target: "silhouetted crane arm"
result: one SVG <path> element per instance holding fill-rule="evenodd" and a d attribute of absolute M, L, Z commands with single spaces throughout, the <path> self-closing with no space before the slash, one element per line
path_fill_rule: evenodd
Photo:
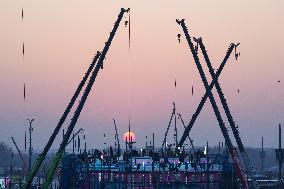
<path fill-rule="evenodd" d="M 238 131 L 232 115 L 228 105 L 221 88 L 219 83 L 217 79 L 215 86 L 217 90 L 217 92 L 219 96 L 223 107 L 227 116 L 231 128 L 233 132 L 233 134 L 236 140 L 237 145 L 242 157 L 245 164 L 245 167 L 248 172 L 249 175 L 251 175 L 254 186 L 255 188 L 256 186 L 256 184 L 252 174 L 252 169 L 248 155 L 246 152 Z M 199 44 L 205 60 L 209 69 L 210 74 L 212 78 L 212 80 L 214 80 L 216 76 L 213 68 L 208 55 L 205 47 L 203 43 L 201 37 L 198 41 Z M 236 47 L 241 43 L 239 43 L 234 47 Z"/>
<path fill-rule="evenodd" d="M 25 159 L 24 159 L 22 154 L 15 141 L 13 137 L 11 137 L 12 141 L 16 148 L 18 152 L 20 157 L 26 167 L 26 163 Z"/>
<path fill-rule="evenodd" d="M 172 121 L 173 117 L 175 114 L 176 109 L 175 108 L 175 104 L 173 101 L 173 107 L 174 107 L 171 115 L 170 120 L 168 124 L 167 130 L 166 130 L 164 138 L 162 145 L 162 151 L 164 147 L 165 146 L 166 148 L 165 144 L 166 146 L 166 141 L 168 132 Z"/>
<path fill-rule="evenodd" d="M 219 67 L 216 73 L 216 77 L 215 80 L 212 81 L 208 89 L 206 89 L 206 92 L 202 98 L 196 110 L 187 126 L 187 127 L 184 132 L 181 139 L 180 138 L 179 146 L 181 147 L 185 141 L 195 122 L 203 107 L 206 101 L 209 94 L 214 86 L 222 71 L 233 50 L 234 48 L 234 44 L 231 44 L 229 48 L 223 61 Z M 184 20 L 179 21 L 178 19 L 177 22 L 179 24 L 183 23 L 183 24 L 185 28 L 184 30 L 187 31 L 187 29 L 184 23 Z"/>
<path fill-rule="evenodd" d="M 107 53 L 117 29 L 123 17 L 124 13 L 129 11 L 129 9 L 126 10 L 122 8 L 120 14 L 119 12 L 118 18 L 114 25 L 114 27 L 111 33 L 108 40 L 105 44 L 105 46 L 93 71 L 91 75 L 88 83 L 76 109 L 70 124 L 69 125 L 65 135 L 64 134 L 63 140 L 57 152 L 55 157 L 52 162 L 48 170 L 47 178 L 44 187 L 46 189 L 48 189 L 51 182 L 56 169 L 63 156 L 65 147 L 71 135 L 79 117 L 85 103 L 93 85 L 99 71 L 103 66 L 103 64 L 106 54 Z"/>
<path fill-rule="evenodd" d="M 67 146 L 71 143 L 74 138 L 82 131 L 84 131 L 84 129 L 80 128 L 72 137 L 68 142 L 66 145 Z"/>
<path fill-rule="evenodd" d="M 31 186 L 32 181 L 39 169 L 55 139 L 61 128 L 66 119 L 76 100 L 79 95 L 89 76 L 94 67 L 96 62 L 98 59 L 100 55 L 100 51 L 99 53 L 98 51 L 95 57 L 89 67 L 85 75 L 80 83 L 77 88 L 67 107 L 64 112 L 57 125 L 47 143 L 43 151 L 37 158 L 32 169 L 27 178 L 26 183 L 25 189 L 29 189 Z"/>
<path fill-rule="evenodd" d="M 195 148 L 193 142 L 193 141 L 188 134 L 188 138 L 190 142 L 190 144 L 194 152 L 195 152 Z M 185 130 L 186 128 L 186 126 L 181 115 L 182 114 L 177 113 L 181 121 L 184 128 Z"/>
<path fill-rule="evenodd" d="M 206 91 L 209 91 L 209 99 L 210 101 L 220 127 L 222 133 L 225 139 L 225 141 L 227 145 L 232 158 L 232 159 L 236 158 L 235 155 L 234 148 L 228 133 L 227 129 L 221 116 L 220 112 L 213 95 L 210 89 L 210 87 L 207 80 L 204 72 L 199 60 L 197 53 L 194 48 L 194 46 L 192 43 L 191 38 L 189 34 L 188 30 L 184 22 L 184 19 L 177 23 L 180 24 L 183 29 L 185 36 L 195 61 L 196 65 L 201 77 L 203 83 L 206 89 Z M 246 189 L 250 187 L 248 185 L 246 181 L 246 180 L 242 174 L 242 172 L 236 172 L 241 174 L 238 174 L 239 179 L 242 181 L 243 187 L 244 188 Z M 217 77 L 215 77 L 215 85 L 217 81 Z"/>
<path fill-rule="evenodd" d="M 117 154 L 120 155 L 121 152 L 119 139 L 118 134 L 117 126 L 114 118 L 113 120 L 115 128 L 115 134 L 118 146 Z"/>

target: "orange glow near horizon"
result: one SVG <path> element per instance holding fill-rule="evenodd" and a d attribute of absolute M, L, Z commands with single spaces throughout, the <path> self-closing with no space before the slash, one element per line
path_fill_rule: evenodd
<path fill-rule="evenodd" d="M 99 72 L 78 120 L 76 128 L 83 127 L 88 136 L 87 148 L 105 148 L 104 141 L 114 139 L 113 117 L 117 120 L 120 143 L 128 137 L 129 121 L 131 116 L 131 130 L 139 134 L 138 138 L 134 137 L 137 146 L 145 146 L 145 137 L 155 133 L 155 144 L 162 144 L 174 100 L 178 112 L 182 115 L 185 125 L 189 123 L 206 91 L 182 28 L 176 23 L 176 19 L 184 19 L 191 37 L 201 37 L 208 53 L 212 66 L 216 71 L 224 59 L 230 43 L 240 43 L 237 50 L 241 54 L 237 61 L 233 51 L 218 79 L 232 115 L 237 123 L 240 135 L 245 147 L 259 147 L 261 135 L 265 138 L 265 146 L 277 148 L 279 142 L 275 138 L 279 123 L 284 123 L 283 113 L 284 109 L 284 36 L 283 11 L 284 1 L 247 0 L 233 1 L 222 0 L 218 1 L 133 1 L 129 0 L 115 1 L 101 1 L 97 0 L 81 1 L 62 0 L 40 1 L 36 0 L 22 1 L 2 0 L 0 4 L 0 21 L 1 25 L 0 46 L 0 121 L 0 142 L 13 146 L 8 136 L 14 136 L 19 142 L 19 147 L 24 147 L 19 141 L 24 141 L 24 131 L 27 127 L 26 118 L 35 118 L 33 136 L 33 148 L 40 151 L 45 146 L 65 109 L 90 65 L 97 51 L 103 50 L 122 7 L 131 9 L 131 43 L 129 47 L 129 23 L 125 28 L 125 21 L 129 20 L 128 14 L 124 14 L 104 60 L 104 69 Z M 208 98 L 190 132 L 196 146 L 205 146 L 207 141 L 214 146 L 224 139 Z M 212 79 L 200 48 L 198 55 L 208 82 L 211 83 Z M 212 91 L 221 114 L 225 120 L 225 115 L 215 87 Z M 83 88 L 67 119 L 71 119 L 85 88 Z M 57 137 L 53 144 L 61 144 L 61 138 Z M 182 136 L 184 129 L 178 129 L 178 136 Z M 25 46 L 24 58 L 22 51 L 23 42 Z M 168 140 L 169 144 L 174 141 L 172 137 Z M 173 129 L 171 129 L 169 135 L 173 137 Z M 24 102 L 24 83 L 26 98 Z M 180 43 L 177 34 L 181 34 Z M 21 14 L 22 8 L 24 15 L 23 20 Z M 55 145 L 51 148 L 59 147 Z"/>
<path fill-rule="evenodd" d="M 126 141 L 126 140 L 129 141 L 128 137 L 129 138 L 131 139 L 132 137 L 132 141 L 135 141 L 135 134 L 134 133 L 130 131 L 131 132 L 127 132 L 123 134 L 123 140 Z"/>

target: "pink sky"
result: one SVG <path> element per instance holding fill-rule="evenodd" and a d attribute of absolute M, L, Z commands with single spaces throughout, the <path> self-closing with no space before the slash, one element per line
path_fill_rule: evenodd
<path fill-rule="evenodd" d="M 124 27 L 124 19 L 119 28 L 105 60 L 105 69 L 100 72 L 78 122 L 76 128 L 83 127 L 86 132 L 89 147 L 101 147 L 104 132 L 109 142 L 114 138 L 113 116 L 117 120 L 120 136 L 127 130 L 129 110 L 131 112 L 132 128 L 136 134 L 137 146 L 142 146 L 146 135 L 150 136 L 155 132 L 157 146 L 161 145 L 162 140 L 170 115 L 173 101 L 176 102 L 178 112 L 182 114 L 185 121 L 189 121 L 204 92 L 204 88 L 183 34 L 181 44 L 178 44 L 176 35 L 183 32 L 175 22 L 175 18 L 184 18 L 192 36 L 202 37 L 214 67 L 218 67 L 231 42 L 240 42 L 241 57 L 236 61 L 231 57 L 220 78 L 220 82 L 226 98 L 239 128 L 245 146 L 259 146 L 263 135 L 266 147 L 277 146 L 277 129 L 279 123 L 283 123 L 284 97 L 283 52 L 284 34 L 283 17 L 284 2 L 275 0 L 269 1 L 260 0 L 246 1 L 167 1 L 93 1 L 38 1 L 34 0 L 26 1 L 22 0 L 18 1 L 2 0 L 0 4 L 0 89 L 0 141 L 10 143 L 9 136 L 14 136 L 19 143 L 24 140 L 24 132 L 27 128 L 26 118 L 35 118 L 34 127 L 34 149 L 40 149 L 47 141 L 97 50 L 102 50 L 119 12 L 121 7 L 131 7 L 131 53 L 128 52 L 128 29 Z M 205 145 L 207 139 L 211 145 L 217 145 L 219 141 L 224 141 L 211 106 L 208 100 L 190 135 L 197 145 Z M 131 106 L 128 102 L 129 60 L 131 65 Z M 27 102 L 23 102 L 23 82 L 27 83 Z M 21 46 L 25 40 L 25 59 L 22 58 Z M 24 22 L 21 21 L 21 11 L 24 7 Z M 57 148 L 62 135 L 57 140 L 53 148 Z M 192 98 L 191 89 L 192 84 L 196 93 Z M 177 81 L 177 88 L 173 89 L 175 77 Z M 64 127 L 66 128 L 71 118 L 70 116 Z M 169 135 L 173 141 L 173 129 Z M 180 136 L 183 130 L 179 123 Z M 214 90 L 215 98 L 219 100 Z"/>

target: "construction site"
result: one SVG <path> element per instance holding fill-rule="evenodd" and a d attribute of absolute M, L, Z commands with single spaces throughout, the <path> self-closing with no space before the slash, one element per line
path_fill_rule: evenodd
<path fill-rule="evenodd" d="M 66 96 L 62 97 L 65 101 L 65 106 L 58 100 L 52 103 L 59 105 L 57 119 L 48 122 L 49 127 L 41 134 L 33 134 L 39 129 L 37 125 L 42 118 L 39 114 L 26 113 L 26 107 L 31 106 L 33 98 L 43 90 L 31 95 L 32 87 L 28 71 L 22 78 L 20 100 L 23 104 L 25 115 L 19 117 L 25 120 L 25 128 L 17 129 L 20 134 L 6 136 L 10 149 L 0 142 L 0 148 L 5 166 L 0 167 L 0 189 L 40 189 L 136 189 L 141 188 L 154 189 L 187 189 L 284 189 L 282 165 L 284 158 L 284 150 L 281 146 L 282 142 L 281 121 L 271 128 L 274 137 L 267 137 L 276 145 L 265 149 L 263 136 L 258 136 L 257 148 L 250 148 L 253 139 L 247 137 L 251 131 L 239 129 L 240 117 L 234 110 L 239 110 L 229 103 L 232 95 L 225 95 L 226 90 L 223 84 L 227 77 L 225 68 L 231 69 L 232 64 L 239 64 L 243 56 L 248 56 L 249 52 L 241 53 L 242 44 L 247 42 L 234 39 L 224 39 L 230 43 L 223 42 L 203 36 L 210 31 L 197 31 L 191 24 L 191 20 L 184 18 L 178 18 L 178 13 L 175 20 L 170 20 L 171 27 L 175 27 L 176 35 L 172 35 L 172 40 L 179 48 L 179 52 L 188 55 L 182 58 L 192 66 L 192 71 L 196 75 L 187 77 L 200 81 L 183 87 L 179 82 L 178 71 L 172 71 L 174 76 L 169 79 L 172 92 L 167 108 L 161 117 L 165 124 L 152 130 L 148 127 L 142 128 L 147 135 L 137 132 L 136 120 L 133 111 L 137 98 L 132 97 L 134 88 L 139 85 L 133 86 L 133 74 L 140 73 L 134 71 L 132 57 L 134 53 L 136 36 L 135 31 L 139 29 L 139 24 L 133 18 L 136 12 L 130 7 L 121 9 L 111 15 L 115 23 L 104 23 L 100 25 L 108 25 L 111 30 L 104 37 L 101 49 L 92 50 L 93 57 L 91 61 L 87 63 L 87 70 L 82 69 L 78 71 L 80 80 L 73 82 Z M 79 119 L 83 116 L 91 113 L 85 110 L 93 101 L 89 98 L 104 88 L 94 84 L 106 81 L 112 72 L 106 70 L 116 70 L 110 65 L 116 61 L 110 57 L 115 56 L 129 56 L 124 64 L 128 67 L 126 76 L 121 76 L 121 80 L 127 80 L 125 87 L 128 91 L 125 98 L 127 102 L 122 102 L 126 113 L 124 121 L 119 121 L 120 112 L 109 116 L 113 118 L 108 120 L 108 135 L 101 129 L 94 129 L 100 139 L 88 132 L 88 124 L 80 124 Z M 193 129 L 200 126 L 197 121 L 206 117 L 200 113 L 207 110 L 212 112 L 209 117 L 215 122 L 210 129 L 202 128 L 200 135 Z M 19 46 L 22 64 L 28 64 L 29 58 L 25 57 L 32 45 L 24 36 Z M 192 102 L 189 113 L 184 111 L 189 104 L 182 105 L 184 99 L 179 100 L 179 88 L 186 88 Z M 99 109 L 103 118 L 108 110 L 113 108 L 116 112 L 115 98 L 123 92 L 119 90 L 106 97 L 111 105 L 105 109 Z M 31 9 L 19 8 L 18 16 L 23 28 L 33 13 Z M 210 55 L 211 45 L 207 46 L 205 42 L 213 40 L 215 49 L 225 49 L 220 60 Z M 214 138 L 215 132 L 219 132 L 219 142 L 213 141 L 202 134 L 203 130 Z M 48 91 L 43 95 L 60 95 L 60 85 L 55 93 Z M 126 42 L 126 47 L 120 48 L 121 41 L 117 42 L 121 35 Z M 238 104 L 245 109 L 251 106 L 238 99 Z M 160 115 L 150 107 L 147 111 L 152 112 L 154 119 Z M 150 62 L 149 69 L 155 69 L 155 60 L 146 60 Z M 243 92 L 238 85 L 233 91 L 238 95 Z M 180 67 L 179 58 L 174 57 L 175 63 L 174 67 Z M 151 102 L 162 102 L 162 97 Z M 96 124 L 104 125 L 100 121 L 91 127 L 96 128 Z M 109 86 L 120 85 L 118 81 Z M 143 78 L 147 79 L 147 73 L 143 73 Z M 236 86 L 235 81 L 231 79 L 232 85 Z M 36 152 L 34 146 L 40 146 Z M 41 109 L 48 109 L 48 104 Z M 140 93 L 149 90 L 145 88 Z M 203 137 L 200 143 L 196 141 Z M 112 48 L 115 43 L 120 44 Z M 219 60 L 219 64 L 212 63 Z M 276 83 L 280 85 L 280 78 Z M 82 52 L 85 47 L 81 46 Z M 63 72 L 60 76 L 65 77 Z M 24 136 L 24 140 L 20 136 Z"/>

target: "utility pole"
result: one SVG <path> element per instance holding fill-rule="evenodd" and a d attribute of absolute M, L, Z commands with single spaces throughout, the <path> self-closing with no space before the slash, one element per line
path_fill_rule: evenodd
<path fill-rule="evenodd" d="M 164 148 L 166 152 L 167 147 L 166 143 L 167 137 L 167 135 L 169 131 L 170 125 L 171 127 L 172 120 L 174 116 L 176 117 L 175 114 L 176 116 L 176 111 L 175 104 L 173 101 L 173 108 L 172 112 L 168 125 L 164 138 L 162 145 L 162 151 Z"/>
<path fill-rule="evenodd" d="M 119 159 L 121 152 L 119 139 L 118 134 L 117 126 L 114 117 L 113 120 L 115 128 L 115 147 L 117 143 L 116 154 L 118 158 Z"/>
<path fill-rule="evenodd" d="M 207 189 L 211 188 L 210 187 L 210 181 L 209 168 L 209 164 L 210 166 L 209 161 L 209 145 L 207 140 L 206 151 L 206 158 L 207 164 L 206 165 L 207 179 Z"/>
<path fill-rule="evenodd" d="M 72 144 L 72 152 L 73 156 L 75 154 L 74 147 L 75 149 L 75 144 L 74 140 L 75 136 L 73 131 Z"/>
<path fill-rule="evenodd" d="M 85 141 L 84 146 L 84 152 L 86 153 L 87 152 L 86 145 L 86 138 L 84 134 L 83 139 L 84 137 L 84 143 Z"/>
<path fill-rule="evenodd" d="M 263 173 L 263 167 L 264 155 L 265 157 L 264 153 L 264 149 L 263 140 L 263 136 L 262 138 L 262 144 L 261 157 L 261 170 Z"/>
<path fill-rule="evenodd" d="M 154 153 L 155 144 L 154 146 L 155 138 L 154 140 L 155 137 L 153 132 L 152 139 L 153 137 L 152 141 L 153 151 Z"/>
<path fill-rule="evenodd" d="M 279 181 L 278 179 L 279 184 L 279 188 L 281 189 L 282 187 L 282 177 L 281 173 L 282 169 L 283 155 L 281 144 L 281 124 L 279 124 L 279 147 L 278 151 L 279 150 L 278 154 L 279 168 L 279 179 L 278 177 Z"/>
<path fill-rule="evenodd" d="M 175 136 L 174 134 L 175 138 L 175 146 L 177 150 L 178 148 L 178 137 L 177 139 L 178 135 L 177 131 L 176 118 L 176 111 L 174 114 L 174 118 L 175 132 Z"/>
<path fill-rule="evenodd" d="M 18 146 L 13 137 L 11 137 L 12 141 L 15 146 L 22 161 L 23 161 L 24 171 L 25 173 L 27 170 L 27 164 L 24 158 L 23 157 L 23 156 L 19 148 L 18 147 Z"/>
<path fill-rule="evenodd" d="M 146 137 L 146 148 L 145 146 L 146 150 L 148 145 L 147 142 L 147 134 Z"/>
<path fill-rule="evenodd" d="M 32 138 L 31 133 L 33 132 L 32 123 L 34 120 L 35 119 L 27 119 L 27 120 L 29 123 L 29 174 L 31 170 L 32 156 Z"/>

